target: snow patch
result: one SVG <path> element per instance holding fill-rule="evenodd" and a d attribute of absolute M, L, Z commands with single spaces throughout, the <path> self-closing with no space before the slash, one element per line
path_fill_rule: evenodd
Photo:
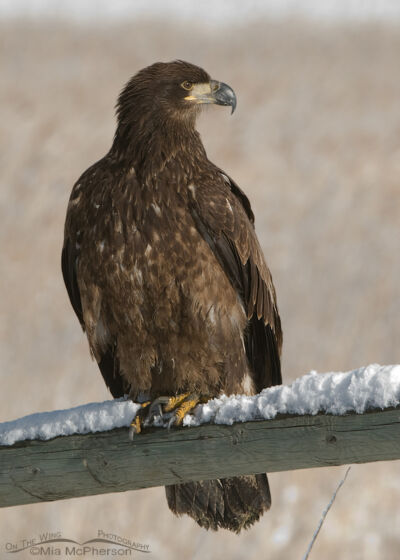
<path fill-rule="evenodd" d="M 315 415 L 320 412 L 336 415 L 342 415 L 349 412 L 362 413 L 368 409 L 392 407 L 400 404 L 400 365 L 384 366 L 374 364 L 345 373 L 339 372 L 320 374 L 314 371 L 298 379 L 290 385 L 277 386 L 266 389 L 254 396 L 223 396 L 211 400 L 197 409 L 194 414 L 186 416 L 184 420 L 184 426 L 196 426 L 206 422 L 230 425 L 237 422 L 275 418 L 279 414 Z"/>
<path fill-rule="evenodd" d="M 197 407 L 193 414 L 187 415 L 184 419 L 183 426 L 197 426 L 204 423 L 211 423 L 231 425 L 236 422 L 271 419 L 280 414 L 314 415 L 320 412 L 337 415 L 341 415 L 351 412 L 362 413 L 368 409 L 394 407 L 400 405 L 400 365 L 384 366 L 373 364 L 346 373 L 338 372 L 319 374 L 313 371 L 288 385 L 271 387 L 254 396 L 236 395 L 229 397 L 223 395 Z M 105 431 L 128 426 L 141 406 L 123 398 L 99 403 L 92 403 L 65 410 L 33 414 L 16 420 L 0 424 L 0 445 L 11 445 L 18 441 L 38 439 L 46 440 L 59 436 Z"/>
<path fill-rule="evenodd" d="M 83 434 L 111 430 L 115 428 L 128 426 L 138 411 L 140 405 L 124 399 L 118 399 L 99 403 L 92 403 L 69 409 L 56 411 L 32 414 L 16 420 L 0 424 L 0 445 L 11 445 L 18 441 L 38 439 L 47 440 L 59 436 L 65 436 L 75 434 Z"/>

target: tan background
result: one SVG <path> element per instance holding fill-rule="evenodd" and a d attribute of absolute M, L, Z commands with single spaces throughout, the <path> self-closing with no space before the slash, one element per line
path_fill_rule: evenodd
<path fill-rule="evenodd" d="M 256 216 L 257 230 L 275 280 L 284 330 L 283 374 L 286 383 L 309 371 L 349 370 L 373 362 L 385 364 L 400 363 L 400 73 L 400 26 L 385 24 L 334 24 L 285 21 L 226 27 L 207 27 L 151 21 L 90 27 L 51 23 L 4 22 L 0 23 L 0 367 L 2 390 L 0 421 L 10 420 L 29 413 L 61 408 L 109 398 L 68 301 L 59 268 L 65 210 L 70 191 L 80 173 L 109 149 L 114 129 L 113 105 L 120 88 L 135 71 L 155 61 L 182 58 L 204 66 L 212 76 L 228 83 L 235 89 L 239 103 L 233 118 L 222 108 L 210 108 L 198 123 L 210 158 L 233 176 L 250 197 Z M 176 519 L 168 510 L 162 488 L 0 510 L 0 558 L 6 557 L 4 543 L 34 536 L 44 531 L 61 531 L 65 537 L 83 541 L 94 537 L 98 528 L 149 544 L 154 558 L 302 559 L 322 512 L 344 472 L 344 467 L 270 475 L 274 506 L 255 527 L 239 536 L 202 531 L 188 518 Z M 351 560 L 400 557 L 400 470 L 398 462 L 354 466 L 318 538 L 311 558 Z"/>

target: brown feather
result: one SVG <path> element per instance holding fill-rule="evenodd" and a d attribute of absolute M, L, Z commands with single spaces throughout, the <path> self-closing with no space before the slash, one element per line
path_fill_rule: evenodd
<path fill-rule="evenodd" d="M 274 286 L 255 233 L 254 218 L 248 198 L 234 181 L 208 160 L 195 124 L 199 106 L 186 103 L 182 82 L 203 83 L 211 79 L 204 70 L 188 63 L 177 61 L 170 63 L 157 63 L 141 71 L 129 81 L 119 96 L 117 107 L 118 124 L 112 147 L 107 155 L 83 173 L 73 188 L 66 217 L 62 267 L 65 282 L 72 306 L 88 338 L 90 349 L 114 398 L 128 393 L 134 400 L 145 391 L 151 398 L 190 391 L 209 397 L 243 392 L 245 385 L 250 393 L 281 382 L 280 359 L 282 336 Z M 175 513 L 189 513 L 201 526 L 212 528 L 224 527 L 237 531 L 253 523 L 270 505 L 268 484 L 265 474 L 167 487 L 168 504 Z"/>

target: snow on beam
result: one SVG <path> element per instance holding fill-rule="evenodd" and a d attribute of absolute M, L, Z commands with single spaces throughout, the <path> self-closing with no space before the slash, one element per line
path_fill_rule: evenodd
<path fill-rule="evenodd" d="M 237 475 L 387 460 L 400 459 L 400 408 L 389 410 L 380 410 L 362 414 L 298 416 L 235 424 L 231 426 L 205 424 L 199 427 L 174 429 L 169 432 L 160 427 L 138 435 L 133 442 L 129 441 L 127 428 L 91 434 L 60 437 L 46 441 L 26 441 L 0 448 L 0 503 L 2 507 L 105 493 L 124 491 L 196 480 L 219 478 Z"/>
<path fill-rule="evenodd" d="M 38 414 L 0 425 L 0 503 L 2 507 L 178 483 L 246 474 L 400 459 L 400 366 L 380 366 L 374 365 L 351 372 L 318 375 L 310 374 L 298 379 L 292 385 L 269 389 L 253 397 L 235 397 L 216 399 L 200 408 L 196 415 L 187 418 L 186 423 L 199 426 L 167 430 L 163 428 L 149 428 L 129 442 L 128 431 L 126 425 L 137 405 L 124 401 L 91 404 L 66 411 Z M 80 432 L 89 433 L 54 437 L 57 433 Z M 210 420 L 217 423 L 203 424 Z"/>

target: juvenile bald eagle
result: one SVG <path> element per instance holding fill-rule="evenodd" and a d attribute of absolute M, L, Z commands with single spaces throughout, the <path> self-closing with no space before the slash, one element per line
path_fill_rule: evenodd
<path fill-rule="evenodd" d="M 273 282 L 255 233 L 253 214 L 247 197 L 235 182 L 208 159 L 195 124 L 202 103 L 236 107 L 236 96 L 228 85 L 214 80 L 201 68 L 182 61 L 169 63 L 157 63 L 138 72 L 127 84 L 119 96 L 117 107 L 118 123 L 112 147 L 106 156 L 86 170 L 73 187 L 67 211 L 62 259 L 63 276 L 73 308 L 88 338 L 90 349 L 113 396 L 120 397 L 127 393 L 134 400 L 156 401 L 164 410 L 174 410 L 173 423 L 179 424 L 184 414 L 200 401 L 223 394 L 254 394 L 267 387 L 281 383 L 280 358 L 282 335 Z M 166 486 L 168 504 L 173 513 L 191 515 L 200 526 L 213 529 L 226 528 L 237 532 L 253 523 L 270 507 L 271 500 L 266 474 Z M 140 432 L 141 419 L 132 424 Z"/>

